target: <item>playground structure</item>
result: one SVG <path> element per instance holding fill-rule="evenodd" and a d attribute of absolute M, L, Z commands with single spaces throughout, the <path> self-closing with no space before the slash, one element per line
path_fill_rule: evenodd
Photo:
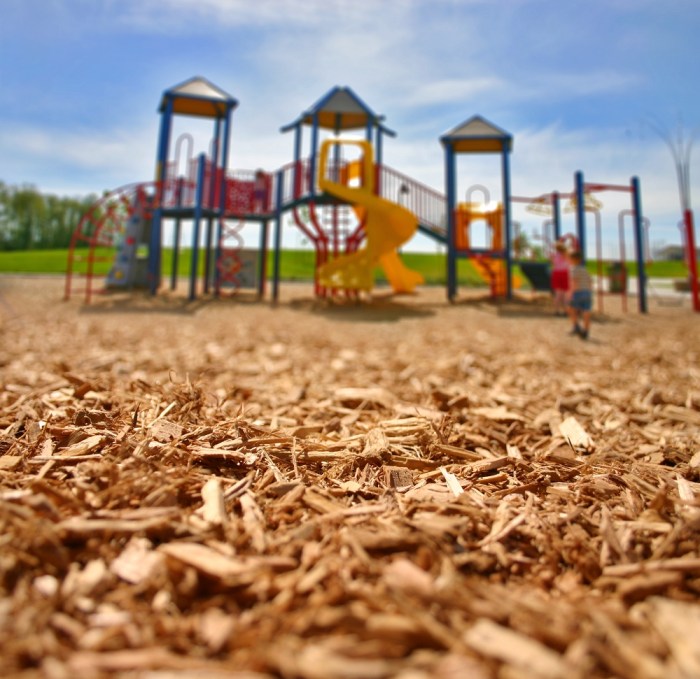
<path fill-rule="evenodd" d="M 646 272 L 646 255 L 649 251 L 648 237 L 650 222 L 641 215 L 641 196 L 638 178 L 633 177 L 628 185 L 616 185 L 588 182 L 584 180 L 583 172 L 577 171 L 574 176 L 574 188 L 570 193 L 554 192 L 534 197 L 511 196 L 512 203 L 525 203 L 528 211 L 547 217 L 543 224 L 542 242 L 547 250 L 561 238 L 569 240 L 569 247 L 573 246 L 585 255 L 592 252 L 595 256 L 586 258 L 595 262 L 595 287 L 598 311 L 603 312 L 607 277 L 609 292 L 621 295 L 623 312 L 627 310 L 628 283 L 626 270 L 627 254 L 627 226 L 631 225 L 635 267 L 637 272 L 638 305 L 641 312 L 648 311 Z M 617 217 L 617 255 L 613 257 L 614 263 L 605 272 L 603 252 L 603 203 L 595 195 L 605 191 L 630 195 L 630 206 L 619 210 Z M 543 266 L 518 259 L 521 268 L 536 288 L 547 289 L 537 285 L 547 278 L 537 269 Z M 575 213 L 575 232 L 564 233 L 562 211 Z M 592 234 L 586 215 L 593 215 L 594 227 Z"/>
<path fill-rule="evenodd" d="M 646 285 L 645 254 L 648 249 L 648 222 L 644 222 L 641 211 L 641 193 L 638 177 L 632 177 L 629 185 L 616 185 L 585 182 L 583 172 L 579 171 L 575 175 L 575 190 L 572 199 L 573 206 L 576 211 L 577 237 L 581 251 L 585 253 L 588 240 L 588 231 L 586 221 L 586 213 L 590 213 L 594 216 L 595 228 L 595 245 L 598 283 L 597 288 L 598 310 L 603 311 L 602 258 L 602 241 L 601 204 L 593 198 L 595 193 L 607 191 L 629 193 L 631 202 L 630 208 L 622 211 L 618 214 L 618 223 L 620 258 L 620 263 L 626 262 L 625 229 L 626 217 L 632 218 L 634 253 L 637 272 L 637 280 L 639 292 L 639 311 L 648 312 Z M 623 308 L 626 309 L 626 280 L 620 282 L 620 291 L 623 295 Z"/>
<path fill-rule="evenodd" d="M 375 267 L 381 266 L 392 289 L 398 293 L 413 291 L 423 280 L 403 264 L 397 249 L 418 231 L 446 246 L 448 299 L 453 300 L 457 293 L 456 261 L 467 257 L 488 284 L 493 297 L 509 297 L 519 282 L 512 269 L 518 264 L 535 289 L 544 289 L 542 270 L 538 280 L 513 248 L 512 204 L 519 201 L 549 209 L 554 240 L 561 235 L 560 201 L 567 198 L 576 211 L 576 235 L 585 255 L 588 237 L 585 213 L 592 212 L 596 220 L 595 243 L 600 244 L 600 210 L 591 207 L 593 193 L 609 190 L 630 192 L 632 206 L 620 220 L 620 234 L 624 231 L 624 218 L 632 218 L 637 267 L 639 311 L 647 312 L 643 226 L 639 181 L 633 177 L 629 186 L 586 183 L 577 171 L 571 193 L 553 193 L 527 199 L 511 196 L 509 155 L 512 149 L 512 136 L 478 115 L 440 137 L 446 158 L 445 196 L 383 164 L 384 137 L 396 135 L 383 124 L 384 117 L 375 113 L 348 87 L 335 87 L 280 132 L 294 131 L 293 161 L 275 172 L 228 170 L 231 117 L 239 102 L 210 82 L 198 76 L 164 92 L 159 109 L 161 116 L 155 180 L 128 185 L 105 195 L 86 214 L 76 228 L 69 251 L 65 298 L 75 293 L 74 276 L 82 276 L 86 303 L 97 292 L 95 264 L 108 259 L 113 263 L 103 289 L 148 288 L 154 295 L 162 285 L 163 237 L 169 225 L 172 247 L 170 289 L 177 285 L 183 223 L 192 224 L 189 297 L 194 300 L 200 291 L 217 295 L 227 288 L 253 287 L 262 298 L 271 277 L 273 300 L 278 300 L 283 224 L 285 217 L 299 228 L 315 249 L 314 293 L 318 296 L 355 293 L 373 288 Z M 499 153 L 501 158 L 502 198 L 494 207 L 490 202 L 459 201 L 455 157 L 463 154 Z M 210 152 L 193 157 L 191 135 L 180 135 L 171 151 L 172 121 L 176 114 L 214 120 L 214 131 Z M 490 238 L 484 246 L 476 247 L 470 236 L 471 225 L 480 218 L 487 222 Z M 259 227 L 259 247 L 245 250 L 241 232 L 245 224 Z M 303 130 L 310 127 L 310 146 L 307 157 L 302 156 Z M 272 235 L 272 271 L 267 272 L 268 252 Z M 361 130 L 365 139 L 342 137 Z M 184 162 L 181 157 L 185 142 L 188 152 Z"/>
<path fill-rule="evenodd" d="M 411 225 L 397 243 L 404 242 L 417 228 L 444 242 L 444 199 L 435 191 L 382 164 L 383 135 L 395 135 L 382 124 L 383 117 L 376 114 L 348 88 L 334 88 L 281 132 L 294 131 L 294 160 L 273 173 L 227 170 L 230 120 L 237 101 L 203 78 L 194 78 L 163 93 L 155 181 L 129 185 L 106 195 L 87 212 L 74 233 L 69 253 L 65 292 L 66 299 L 76 291 L 73 278 L 82 272 L 86 284 L 82 289 L 87 303 L 97 291 L 95 264 L 113 257 L 114 263 L 106 282 L 110 288 L 146 287 L 154 294 L 162 284 L 162 246 L 165 224 L 172 224 L 173 255 L 170 288 L 176 287 L 181 244 L 181 226 L 185 221 L 192 224 L 189 296 L 193 300 L 199 292 L 219 294 L 225 284 L 238 288 L 244 253 L 238 234 L 243 223 L 260 226 L 260 238 L 254 265 L 255 289 L 263 297 L 267 280 L 266 264 L 271 230 L 274 239 L 271 275 L 274 300 L 279 296 L 279 271 L 283 217 L 288 215 L 314 246 L 316 257 L 314 288 L 317 295 L 371 288 L 368 275 L 361 286 L 348 280 L 328 287 L 329 275 L 322 282 L 319 272 L 329 261 L 358 251 L 370 228 L 384 244 L 387 237 L 380 234 L 378 213 L 399 225 L 410 214 Z M 172 117 L 179 114 L 214 119 L 214 137 L 210 154 L 185 158 L 185 173 L 180 175 L 180 151 L 186 138 L 179 138 L 170 154 Z M 350 203 L 333 194 L 348 188 L 358 165 L 342 157 L 342 144 L 334 143 L 332 157 L 329 150 L 323 167 L 319 167 L 321 131 L 339 141 L 341 132 L 365 130 L 364 153 L 368 161 L 362 187 L 353 189 Z M 396 292 L 413 290 L 419 279 L 405 272 L 396 253 L 380 252 L 383 267 Z M 303 127 L 311 127 L 310 150 L 307 158 L 302 157 Z M 326 174 L 323 190 L 317 180 Z M 117 248 L 116 255 L 104 251 Z M 204 270 L 200 272 L 200 251 Z"/>

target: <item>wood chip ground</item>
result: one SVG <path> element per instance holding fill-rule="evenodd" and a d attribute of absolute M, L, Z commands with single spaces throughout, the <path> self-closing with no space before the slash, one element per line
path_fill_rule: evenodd
<path fill-rule="evenodd" d="M 285 286 L 278 306 L 246 298 L 188 301 L 176 295 L 99 297 L 91 306 L 61 301 L 63 280 L 49 277 L 2 277 L 0 292 L 0 676 L 63 679 L 81 677 L 351 679 L 604 679 L 697 679 L 700 675 L 700 348 L 698 317 L 686 307 L 651 304 L 650 315 L 622 314 L 612 299 L 595 319 L 589 341 L 568 336 L 567 322 L 552 315 L 545 299 L 527 298 L 499 306 L 473 297 L 448 305 L 440 288 L 397 298 L 379 291 L 371 301 L 329 304 L 312 300 L 310 286 Z"/>

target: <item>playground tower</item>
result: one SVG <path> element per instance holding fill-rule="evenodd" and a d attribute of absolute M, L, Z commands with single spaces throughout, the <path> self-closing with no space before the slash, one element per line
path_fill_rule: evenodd
<path fill-rule="evenodd" d="M 214 219 L 218 216 L 220 228 L 224 220 L 225 212 L 226 170 L 228 163 L 231 117 L 238 103 L 232 96 L 202 77 L 195 77 L 164 92 L 159 109 L 161 117 L 156 166 L 156 193 L 149 253 L 150 290 L 155 293 L 161 282 L 162 223 L 164 216 L 181 217 L 176 207 L 168 213 L 165 208 L 165 196 L 167 180 L 172 174 L 169 170 L 172 122 L 175 115 L 184 115 L 214 120 L 211 156 L 206 163 L 203 158 L 200 163 L 201 178 L 209 181 L 198 181 L 198 191 L 206 190 L 208 195 L 199 197 L 195 204 L 192 264 L 195 272 L 197 266 L 200 219 L 204 216 L 202 209 L 205 203 L 209 206 L 206 237 L 207 247 L 205 265 L 204 288 L 208 289 L 211 265 L 210 256 Z"/>
<path fill-rule="evenodd" d="M 457 292 L 457 258 L 477 258 L 490 273 L 492 290 L 510 297 L 512 292 L 511 225 L 510 170 L 509 155 L 512 149 L 512 135 L 478 115 L 470 118 L 440 137 L 445 152 L 445 183 L 447 206 L 447 293 L 448 299 L 453 300 Z M 490 246 L 475 249 L 458 231 L 457 227 L 468 228 L 468 223 L 466 210 L 458 210 L 457 199 L 458 192 L 457 156 L 465 153 L 497 153 L 501 155 L 502 203 L 498 210 L 502 210 L 502 238 L 493 238 Z M 500 219 L 495 215 L 488 215 L 487 219 L 491 225 Z M 492 228 L 494 236 L 500 232 Z"/>
<path fill-rule="evenodd" d="M 384 136 L 394 137 L 395 133 L 383 124 L 384 116 L 376 113 L 349 87 L 335 86 L 292 122 L 280 128 L 282 133 L 293 132 L 293 187 L 294 203 L 291 209 L 294 222 L 315 247 L 317 271 L 331 259 L 356 251 L 365 235 L 365 222 L 351 206 L 331 196 L 320 187 L 318 180 L 320 149 L 325 137 L 339 140 L 343 134 L 360 132 L 365 141 L 373 146 L 376 172 L 373 182 L 375 194 L 381 192 L 381 172 Z M 332 179 L 338 179 L 341 171 L 348 161 L 342 157 L 343 144 L 333 144 L 333 156 L 330 160 Z M 317 295 L 324 296 L 328 290 L 316 275 L 315 290 Z M 305 128 L 309 130 L 308 154 L 304 160 L 303 154 Z M 280 239 L 275 240 L 275 263 L 279 261 Z M 273 296 L 277 297 L 276 286 Z"/>

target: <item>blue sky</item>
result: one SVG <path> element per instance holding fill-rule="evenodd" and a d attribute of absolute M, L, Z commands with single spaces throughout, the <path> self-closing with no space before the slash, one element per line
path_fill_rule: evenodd
<path fill-rule="evenodd" d="M 679 241 L 680 204 L 672 155 L 651 124 L 673 134 L 681 123 L 686 136 L 700 129 L 700 91 L 697 70 L 700 59 L 700 3 L 695 0 L 263 0 L 3 0 L 0 40 L 0 180 L 10 184 L 31 183 L 43 191 L 69 195 L 97 192 L 153 177 L 161 92 L 197 74 L 207 78 L 240 100 L 233 119 L 231 168 L 273 170 L 292 160 L 292 137 L 278 131 L 335 85 L 349 85 L 399 135 L 385 145 L 385 163 L 442 191 L 443 155 L 438 136 L 477 113 L 513 134 L 512 185 L 514 194 L 532 196 L 554 190 L 571 191 L 576 169 L 593 182 L 627 184 L 632 174 L 641 178 L 643 211 L 651 221 L 650 242 Z M 474 156 L 460 163 L 461 185 L 484 184 L 499 192 L 496 157 Z M 628 206 L 627 196 L 602 194 L 607 231 L 617 230 L 617 211 Z M 696 149 L 691 162 L 691 191 L 700 200 L 700 149 Z M 182 131 L 191 126 L 205 149 L 210 132 L 183 118 Z"/>

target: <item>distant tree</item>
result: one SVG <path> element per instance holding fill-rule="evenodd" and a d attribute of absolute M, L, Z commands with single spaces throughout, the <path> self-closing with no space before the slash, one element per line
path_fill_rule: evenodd
<path fill-rule="evenodd" d="M 13 192 L 11 200 L 11 207 L 15 222 L 15 248 L 23 250 L 33 249 L 39 243 L 43 224 L 46 220 L 46 207 L 43 197 L 37 190 L 30 186 L 23 186 Z"/>
<path fill-rule="evenodd" d="M 83 215 L 95 201 L 95 197 L 91 195 L 80 198 L 41 194 L 33 185 L 9 186 L 0 181 L 0 250 L 17 250 L 63 248 L 68 247 L 73 232 Z"/>
<path fill-rule="evenodd" d="M 513 250 L 516 258 L 521 259 L 531 255 L 531 251 L 532 245 L 528 234 L 521 230 L 513 239 Z"/>

